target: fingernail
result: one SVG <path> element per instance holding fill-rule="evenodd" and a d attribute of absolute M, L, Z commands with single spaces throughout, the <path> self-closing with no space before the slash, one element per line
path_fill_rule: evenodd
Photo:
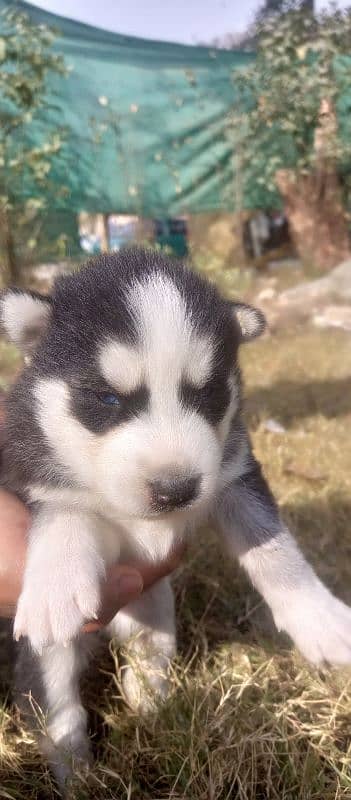
<path fill-rule="evenodd" d="M 118 589 L 120 595 L 135 595 L 140 594 L 143 588 L 143 583 L 141 575 L 138 572 L 125 574 L 120 576 L 118 582 Z"/>

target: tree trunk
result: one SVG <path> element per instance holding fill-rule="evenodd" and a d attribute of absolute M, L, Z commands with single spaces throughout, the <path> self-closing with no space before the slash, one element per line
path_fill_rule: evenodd
<path fill-rule="evenodd" d="M 291 236 L 297 252 L 303 262 L 317 267 L 326 271 L 350 257 L 350 242 L 346 217 L 343 206 L 341 186 L 336 171 L 316 172 L 306 175 L 298 175 L 292 170 L 280 170 L 276 175 L 276 182 L 283 199 Z"/>
<path fill-rule="evenodd" d="M 3 285 L 6 286 L 10 284 L 20 284 L 20 271 L 16 255 L 15 244 L 12 229 L 10 217 L 7 211 L 3 210 L 0 217 L 0 238 L 2 255 L 0 263 L 1 267 L 1 276 Z"/>
<path fill-rule="evenodd" d="M 244 226 L 246 217 L 245 213 L 236 211 L 233 215 L 233 224 L 232 229 L 235 242 L 235 263 L 232 264 L 233 267 L 237 267 L 242 268 L 247 266 L 248 261 L 248 257 L 245 251 L 244 242 Z"/>
<path fill-rule="evenodd" d="M 101 215 L 101 246 L 102 252 L 108 252 L 110 248 L 109 220 L 109 214 L 105 213 Z"/>
<path fill-rule="evenodd" d="M 336 266 L 350 256 L 350 241 L 346 216 L 343 204 L 342 189 L 337 170 L 335 150 L 338 134 L 336 113 L 332 100 L 325 96 L 320 103 L 318 123 L 314 133 L 314 146 L 315 168 L 307 174 L 296 173 L 292 170 L 280 170 L 276 175 L 276 183 L 284 201 L 286 214 L 290 228 L 290 232 L 298 254 L 305 263 L 313 265 L 325 271 Z"/>

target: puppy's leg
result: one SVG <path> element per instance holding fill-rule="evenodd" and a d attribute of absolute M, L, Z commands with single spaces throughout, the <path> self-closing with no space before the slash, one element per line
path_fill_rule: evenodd
<path fill-rule="evenodd" d="M 273 497 L 257 462 L 249 455 L 246 467 L 240 477 L 234 477 L 221 492 L 216 505 L 215 520 L 231 551 L 246 570 L 253 584 L 260 592 L 270 607 L 277 627 L 287 632 L 307 659 L 315 663 L 327 662 L 337 664 L 351 663 L 351 609 L 333 595 L 318 578 L 303 556 L 291 534 L 281 520 Z"/>
<path fill-rule="evenodd" d="M 122 680 L 125 697 L 132 708 L 146 712 L 152 708 L 156 696 L 163 698 L 167 696 L 169 684 L 168 673 L 170 662 L 176 652 L 175 611 L 172 587 L 168 578 L 164 578 L 142 594 L 142 596 L 118 613 L 110 625 L 108 632 L 126 644 L 127 662 L 123 669 Z"/>
<path fill-rule="evenodd" d="M 89 742 L 86 730 L 86 712 L 81 703 L 79 692 L 79 677 L 87 663 L 88 655 L 85 642 L 80 641 L 72 642 L 65 647 L 57 644 L 45 649 L 40 656 L 34 652 L 27 641 L 21 639 L 16 666 L 16 690 L 18 704 L 30 726 L 37 734 L 41 751 L 48 761 L 61 791 L 65 791 L 70 781 L 78 771 L 85 770 L 89 762 Z"/>
<path fill-rule="evenodd" d="M 15 637 L 28 636 L 32 647 L 40 653 L 42 648 L 56 643 L 63 645 L 78 635 L 85 621 L 97 617 L 100 604 L 100 584 L 105 572 L 105 564 L 100 552 L 101 544 L 98 538 L 96 520 L 89 514 L 74 508 L 62 508 L 49 504 L 43 506 L 35 513 L 31 530 L 22 591 L 18 603 L 14 626 Z"/>

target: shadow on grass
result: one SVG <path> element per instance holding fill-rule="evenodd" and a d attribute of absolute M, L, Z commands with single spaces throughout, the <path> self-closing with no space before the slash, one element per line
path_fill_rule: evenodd
<path fill-rule="evenodd" d="M 204 530 L 199 541 L 192 544 L 189 560 L 182 568 L 175 582 L 178 603 L 179 639 L 182 653 L 188 656 L 195 649 L 205 652 L 223 643 L 238 641 L 252 643 L 264 639 L 270 649 L 269 640 L 273 637 L 275 643 L 280 641 L 269 611 L 260 597 L 252 588 L 245 575 L 238 565 L 221 552 L 216 535 L 211 531 Z M 341 494 L 333 494 L 320 499 L 286 505 L 282 510 L 283 517 L 295 534 L 304 553 L 322 580 L 345 602 L 351 605 L 351 503 Z"/>
<path fill-rule="evenodd" d="M 220 552 L 216 535 L 211 530 L 202 530 L 190 546 L 188 557 L 174 579 L 178 609 L 178 635 L 181 658 L 191 665 L 190 670 L 196 670 L 201 660 L 223 645 L 238 643 L 251 648 L 257 644 L 268 657 L 288 651 L 290 645 L 276 633 L 270 614 L 239 568 Z M 350 533 L 351 503 L 340 496 L 331 495 L 322 502 L 313 501 L 284 507 L 284 515 L 296 531 L 304 552 L 310 558 L 322 579 L 346 602 L 351 602 L 351 538 Z M 95 752 L 99 760 L 106 758 L 104 713 L 108 713 L 111 696 L 115 698 L 118 693 L 112 675 L 114 664 L 105 650 L 100 662 L 95 663 L 84 680 L 84 704 L 91 709 L 90 717 Z M 2 646 L 1 699 L 10 711 L 11 657 L 12 646 L 8 635 L 7 664 L 5 657 L 4 636 L 0 639 Z M 121 733 L 112 734 L 109 727 L 109 736 L 115 736 L 119 748 L 120 737 L 129 736 L 134 741 L 134 719 L 123 722 L 125 714 L 122 710 Z M 31 782 L 31 774 L 39 771 L 37 762 L 25 763 L 26 774 L 22 777 L 21 790 L 23 795 L 25 781 Z M 3 787 L 15 785 L 10 765 L 1 770 Z M 40 796 L 46 800 L 54 796 L 48 787 Z M 49 787 L 48 778 L 41 772 L 40 784 Z M 166 796 L 166 784 L 160 797 Z M 167 774 L 162 777 L 167 784 Z M 173 725 L 171 716 L 168 724 Z M 8 634 L 10 625 L 6 623 Z M 153 796 L 146 792 L 145 797 Z"/>
<path fill-rule="evenodd" d="M 346 377 L 323 381 L 299 382 L 286 380 L 277 382 L 265 387 L 254 388 L 248 392 L 245 404 L 249 424 L 255 426 L 263 414 L 273 417 L 288 427 L 295 419 L 319 414 L 329 418 L 345 415 L 351 412 L 351 377 Z"/>
<path fill-rule="evenodd" d="M 188 555 L 174 578 L 177 608 L 178 636 L 181 654 L 189 656 L 195 648 L 200 653 L 229 641 L 254 641 L 256 636 L 274 634 L 274 627 L 265 614 L 255 612 L 264 609 L 264 604 L 251 586 L 242 570 L 223 553 L 215 533 L 211 530 L 204 529 L 194 537 L 190 545 Z M 283 510 L 283 516 L 293 529 L 306 556 L 311 562 L 321 578 L 346 602 L 351 604 L 351 502 L 338 495 L 331 495 L 319 501 L 288 505 Z M 14 651 L 11 634 L 11 621 L 1 619 L 0 634 L 0 702 L 9 692 L 11 681 L 10 665 Z"/>

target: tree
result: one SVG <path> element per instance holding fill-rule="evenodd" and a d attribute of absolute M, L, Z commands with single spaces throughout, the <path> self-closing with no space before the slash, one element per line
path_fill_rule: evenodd
<path fill-rule="evenodd" d="M 280 14 L 287 10 L 288 6 L 286 0 L 265 0 L 264 4 L 258 11 L 256 15 L 255 24 L 256 26 L 262 24 L 263 21 L 268 18 L 272 15 Z M 300 0 L 298 8 L 308 10 L 313 13 L 314 7 L 314 0 Z"/>
<path fill-rule="evenodd" d="M 64 132 L 58 128 L 49 132 L 40 143 L 34 142 L 31 135 L 31 123 L 48 107 L 47 90 L 48 78 L 52 75 L 64 75 L 66 71 L 62 57 L 51 50 L 56 35 L 49 27 L 34 25 L 25 14 L 10 9 L 0 16 L 0 237 L 0 244 L 3 255 L 3 273 L 4 281 L 18 282 L 20 277 L 19 270 L 18 247 L 25 237 L 28 248 L 34 247 L 36 243 L 35 231 L 39 213 L 46 210 L 50 193 L 50 175 L 53 161 L 60 151 L 64 140 Z M 64 193 L 64 186 L 59 190 Z"/>
<path fill-rule="evenodd" d="M 323 268 L 332 267 L 350 255 L 350 247 L 342 177 L 351 161 L 351 138 L 343 135 L 335 112 L 351 84 L 351 59 L 347 58 L 351 49 L 351 10 L 341 11 L 332 8 L 317 17 L 301 2 L 284 2 L 284 10 L 269 14 L 258 30 L 257 60 L 239 76 L 240 107 L 247 110 L 234 112 L 232 121 L 236 140 L 241 141 L 242 165 L 246 190 L 256 195 L 256 206 L 278 205 L 277 189 L 284 205 L 297 251 L 304 260 Z"/>

